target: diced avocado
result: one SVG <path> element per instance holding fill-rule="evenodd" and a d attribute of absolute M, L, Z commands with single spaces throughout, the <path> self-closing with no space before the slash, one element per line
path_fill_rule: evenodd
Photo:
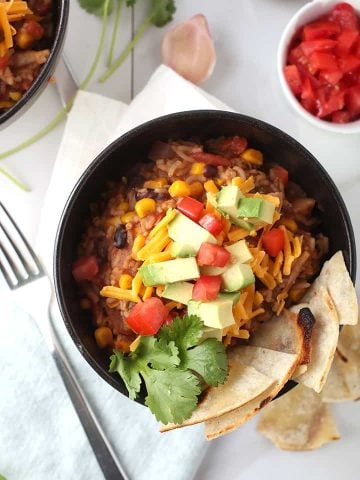
<path fill-rule="evenodd" d="M 253 257 L 249 249 L 245 240 L 243 239 L 229 246 L 226 246 L 225 249 L 229 251 L 231 254 L 238 262 L 243 263 L 249 263 L 253 258 Z"/>
<path fill-rule="evenodd" d="M 231 300 L 234 306 L 237 303 L 240 298 L 240 292 L 236 291 L 238 292 L 223 292 L 219 293 L 217 298 L 228 299 L 226 300 Z"/>
<path fill-rule="evenodd" d="M 200 266 L 200 271 L 201 275 L 210 275 L 212 276 L 221 275 L 225 272 L 228 267 L 227 266 L 223 267 L 209 266 Z"/>
<path fill-rule="evenodd" d="M 246 221 L 241 218 L 238 218 L 238 208 L 240 200 L 244 197 L 241 191 L 237 186 L 233 185 L 229 185 L 222 188 L 217 195 L 216 199 L 217 203 L 217 207 L 219 211 L 226 215 L 230 217 L 230 221 L 235 224 L 241 227 L 250 231 L 254 229 L 254 227 L 251 223 Z"/>
<path fill-rule="evenodd" d="M 275 209 L 275 205 L 271 202 L 258 198 L 244 198 L 239 201 L 238 216 L 242 217 L 254 224 L 263 223 L 271 224 L 273 221 L 273 217 Z"/>
<path fill-rule="evenodd" d="M 216 244 L 217 242 L 216 238 L 208 231 L 179 212 L 173 220 L 169 223 L 168 228 L 169 237 L 176 242 L 177 242 L 189 245 L 193 248 L 196 254 L 200 248 L 201 244 L 205 242 Z"/>
<path fill-rule="evenodd" d="M 215 300 L 207 302 L 198 302 L 191 299 L 188 303 L 188 315 L 198 315 L 203 322 L 205 326 L 220 329 L 227 327 L 235 323 L 232 310 L 233 304 L 231 300 L 219 298 Z"/>
<path fill-rule="evenodd" d="M 251 268 L 248 264 L 236 263 L 230 266 L 224 273 L 222 276 L 222 290 L 229 292 L 234 292 L 239 290 L 255 282 L 255 278 L 253 272 Z"/>
<path fill-rule="evenodd" d="M 196 256 L 197 251 L 196 250 L 191 244 L 187 243 L 173 242 L 173 243 L 170 248 L 170 254 L 174 257 L 181 257 L 179 258 L 191 257 Z"/>
<path fill-rule="evenodd" d="M 201 342 L 209 338 L 214 338 L 220 341 L 222 340 L 223 332 L 223 330 L 221 329 L 209 327 L 204 327 L 202 336 L 200 340 L 200 342 Z"/>
<path fill-rule="evenodd" d="M 200 277 L 199 269 L 195 258 L 190 258 L 176 259 L 148 265 L 144 265 L 139 269 L 143 282 L 145 286 L 153 286 L 160 285 L 194 279 Z"/>
<path fill-rule="evenodd" d="M 185 305 L 192 299 L 193 284 L 186 282 L 175 282 L 177 283 L 167 284 L 162 294 L 162 297 L 177 302 L 181 303 Z"/>

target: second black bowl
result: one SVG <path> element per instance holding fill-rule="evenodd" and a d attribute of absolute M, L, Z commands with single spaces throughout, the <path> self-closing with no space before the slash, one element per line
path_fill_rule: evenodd
<path fill-rule="evenodd" d="M 235 113 L 216 111 L 190 111 L 170 115 L 150 121 L 132 130 L 115 141 L 96 158 L 84 173 L 76 185 L 65 207 L 58 231 L 55 249 L 54 272 L 56 292 L 61 312 L 66 326 L 77 347 L 88 362 L 104 380 L 127 396 L 127 391 L 120 377 L 108 372 L 109 362 L 108 354 L 98 348 L 95 342 L 91 323 L 79 306 L 76 284 L 72 276 L 72 266 L 83 229 L 83 220 L 90 216 L 89 205 L 99 200 L 109 180 L 121 179 L 136 163 L 145 160 L 151 146 L 155 140 L 182 139 L 196 137 L 202 140 L 222 136 L 240 135 L 247 138 L 251 146 L 262 151 L 267 159 L 283 166 L 288 170 L 291 178 L 300 185 L 309 196 L 316 199 L 322 218 L 322 230 L 330 239 L 330 255 L 339 250 L 343 251 L 346 264 L 352 278 L 355 282 L 356 268 L 355 241 L 351 222 L 345 205 L 336 186 L 324 169 L 309 151 L 288 135 L 276 128 L 259 120 Z"/>

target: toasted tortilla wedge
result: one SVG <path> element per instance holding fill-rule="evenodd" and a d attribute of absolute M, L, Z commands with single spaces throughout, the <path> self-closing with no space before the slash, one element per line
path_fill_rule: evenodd
<path fill-rule="evenodd" d="M 359 313 L 356 292 L 353 284 L 345 264 L 342 252 L 338 250 L 329 261 L 325 262 L 319 276 L 318 276 L 302 300 L 305 302 L 310 302 L 311 298 L 323 287 L 327 289 L 335 305 L 339 320 L 340 325 L 356 325 Z"/>
<path fill-rule="evenodd" d="M 226 413 L 237 408 L 253 399 L 275 384 L 275 380 L 259 372 L 253 367 L 245 365 L 239 361 L 236 352 L 236 347 L 228 354 L 229 366 L 229 375 L 224 384 L 217 387 L 213 387 L 208 389 L 203 398 L 190 418 L 181 424 L 176 424 L 160 425 L 160 431 L 163 432 L 177 428 L 200 423 Z"/>
<path fill-rule="evenodd" d="M 258 326 L 258 329 L 250 336 L 250 344 L 256 346 L 287 353 L 296 354 L 299 356 L 299 364 L 309 363 L 310 355 L 311 335 L 313 327 L 313 323 L 309 318 L 298 315 L 299 310 L 309 306 L 305 304 L 300 304 L 295 309 L 286 310 L 278 317 L 275 316 L 270 320 Z"/>
<path fill-rule="evenodd" d="M 335 307 L 328 292 L 324 287 L 320 287 L 314 294 L 310 301 L 309 306 L 314 316 L 316 321 L 313 329 L 311 341 L 311 360 L 305 373 L 296 378 L 296 381 L 314 389 L 316 392 L 320 392 L 325 383 L 334 356 L 339 335 L 339 327 L 338 318 Z"/>
<path fill-rule="evenodd" d="M 312 450 L 318 448 L 324 444 L 340 438 L 336 425 L 328 406 L 322 403 L 320 395 L 305 386 L 299 385 L 278 399 L 277 399 L 270 404 L 265 408 L 257 426 L 258 431 L 273 442 L 279 448 L 285 450 Z"/>
<path fill-rule="evenodd" d="M 275 397 L 293 373 L 298 361 L 298 355 L 286 353 L 255 346 L 243 346 L 237 348 L 235 356 L 244 363 L 253 367 L 267 376 L 274 378 L 276 381 L 275 385 L 269 388 L 258 396 L 241 407 L 228 413 L 208 421 L 205 424 L 205 433 L 208 440 L 213 439 L 230 432 L 236 429 L 252 417 L 262 408 Z"/>
<path fill-rule="evenodd" d="M 323 401 L 328 402 L 338 402 L 356 400 L 360 399 L 360 323 L 355 326 L 345 326 L 340 334 L 337 350 L 325 385 L 321 393 Z"/>

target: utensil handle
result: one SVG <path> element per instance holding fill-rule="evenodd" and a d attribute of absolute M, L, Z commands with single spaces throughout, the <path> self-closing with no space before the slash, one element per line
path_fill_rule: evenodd
<path fill-rule="evenodd" d="M 130 480 L 117 458 L 113 450 L 81 388 L 76 381 L 76 377 L 71 366 L 68 361 L 56 334 L 54 327 L 52 328 L 53 346 L 52 355 L 76 412 L 87 436 L 96 458 L 106 480 Z"/>

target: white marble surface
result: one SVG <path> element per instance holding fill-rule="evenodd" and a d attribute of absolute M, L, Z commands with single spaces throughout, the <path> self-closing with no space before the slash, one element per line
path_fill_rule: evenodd
<path fill-rule="evenodd" d="M 282 95 L 276 73 L 276 48 L 283 28 L 290 17 L 305 1 L 295 0 L 229 0 L 220 3 L 213 0 L 179 0 L 175 22 L 200 12 L 207 16 L 216 44 L 218 61 L 213 75 L 204 86 L 206 90 L 238 111 L 265 120 L 285 130 L 312 151 L 332 176 L 343 195 L 351 215 L 357 240 L 360 236 L 359 192 L 360 188 L 360 136 L 329 134 L 306 123 L 291 110 Z M 336 406 L 335 413 L 343 439 L 312 453 L 281 453 L 254 431 L 255 420 L 238 431 L 212 443 L 207 456 L 197 476 L 197 480 L 234 479 L 244 480 L 302 478 L 306 475 L 309 479 L 332 480 L 340 478 L 355 480 L 359 479 L 360 459 L 358 452 L 360 441 L 360 411 L 358 404 Z M 61 124 L 55 131 L 30 148 L 13 156 L 4 162 L 9 168 L 32 188 L 31 193 L 23 193 L 0 178 L 0 198 L 9 208 L 29 238 L 35 240 L 40 211 L 63 129 Z M 100 26 L 99 21 L 81 11 L 75 0 L 71 0 L 71 12 L 65 52 L 79 82 L 90 64 Z M 54 86 L 49 86 L 37 103 L 18 121 L 0 132 L 1 150 L 11 147 L 43 126 L 58 111 L 60 104 Z M 145 35 L 134 55 L 134 89 L 136 93 L 143 87 L 160 60 L 159 48 L 162 30 L 154 28 Z M 131 71 L 129 60 L 118 73 L 102 86 L 93 81 L 89 89 L 126 102 L 131 98 Z M 130 15 L 128 11 L 120 36 L 124 41 L 130 36 Z M 136 23 L 144 16 L 144 11 L 137 10 L 135 15 Z"/>

